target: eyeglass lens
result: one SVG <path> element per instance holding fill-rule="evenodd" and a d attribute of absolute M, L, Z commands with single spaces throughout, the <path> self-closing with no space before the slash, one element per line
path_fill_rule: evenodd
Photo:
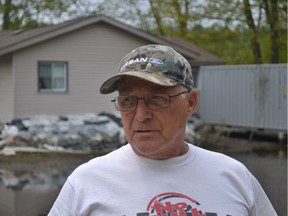
<path fill-rule="evenodd" d="M 151 109 L 160 109 L 169 106 L 169 96 L 165 95 L 158 95 L 154 94 L 156 95 L 148 95 L 144 98 L 139 98 L 135 96 L 120 96 L 116 98 L 115 103 L 116 109 L 120 110 L 121 111 L 130 110 L 128 111 L 133 110 L 137 107 L 138 101 L 139 100 L 143 99 L 144 100 L 146 105 Z"/>
<path fill-rule="evenodd" d="M 170 99 L 185 93 L 187 93 L 191 90 L 186 90 L 188 91 L 181 92 L 175 95 L 169 96 L 170 95 L 160 94 L 154 94 L 148 95 L 144 98 L 139 98 L 135 96 L 119 96 L 117 97 L 113 100 L 110 102 L 114 102 L 115 106 L 116 109 L 120 111 L 132 111 L 136 109 L 139 100 L 144 100 L 147 107 L 151 109 L 160 109 L 167 108 L 170 104 Z"/>

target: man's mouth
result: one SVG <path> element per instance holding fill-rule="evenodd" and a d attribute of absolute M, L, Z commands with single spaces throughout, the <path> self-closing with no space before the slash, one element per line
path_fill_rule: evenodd
<path fill-rule="evenodd" d="M 146 134 L 156 132 L 156 130 L 135 130 L 135 133 L 144 134 Z"/>

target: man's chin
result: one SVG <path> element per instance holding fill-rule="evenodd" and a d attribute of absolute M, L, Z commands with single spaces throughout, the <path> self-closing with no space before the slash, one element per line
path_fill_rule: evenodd
<path fill-rule="evenodd" d="M 146 148 L 148 147 L 144 145 L 144 146 L 135 145 L 131 144 L 132 147 L 134 151 L 137 155 L 149 158 L 158 158 L 158 156 L 160 153 L 160 149 L 158 148 Z M 148 143 L 147 145 L 149 145 Z"/>

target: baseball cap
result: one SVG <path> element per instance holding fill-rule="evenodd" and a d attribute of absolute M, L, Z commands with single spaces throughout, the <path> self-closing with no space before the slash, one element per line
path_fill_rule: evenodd
<path fill-rule="evenodd" d="M 189 89 L 193 89 L 193 83 L 192 70 L 190 65 L 186 59 L 172 48 L 168 46 L 151 44 L 136 48 L 125 56 L 120 62 L 118 69 L 118 73 L 110 78 L 104 82 L 100 88 L 100 93 L 104 94 L 108 94 L 113 92 L 117 90 L 117 87 L 122 77 L 136 77 L 159 85 L 164 86 L 173 86 L 181 84 Z"/>

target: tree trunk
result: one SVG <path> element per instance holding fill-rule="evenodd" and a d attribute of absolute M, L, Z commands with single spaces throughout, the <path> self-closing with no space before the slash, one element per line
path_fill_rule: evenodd
<path fill-rule="evenodd" d="M 277 28 L 278 18 L 278 4 L 277 0 L 270 0 L 268 3 L 268 0 L 263 0 L 265 12 L 266 14 L 268 27 L 270 28 L 270 32 L 271 48 L 270 47 L 271 53 L 271 63 L 279 63 L 279 44 L 278 46 L 279 33 Z M 270 3 L 271 8 L 270 10 L 269 4 Z"/>
<path fill-rule="evenodd" d="M 251 6 L 249 0 L 243 0 L 244 8 L 244 12 L 246 19 L 247 24 L 249 28 L 252 33 L 251 42 L 254 57 L 254 61 L 256 64 L 260 64 L 262 63 L 261 50 L 260 45 L 258 41 L 258 32 L 256 27 L 254 21 L 251 10 Z"/>
<path fill-rule="evenodd" d="M 165 34 L 162 23 L 161 18 L 159 12 L 158 12 L 156 7 L 154 5 L 153 0 L 149 0 L 150 6 L 151 6 L 151 10 L 156 22 L 159 32 L 161 36 L 164 36 Z"/>
<path fill-rule="evenodd" d="M 176 18 L 180 31 L 180 35 L 184 37 L 187 32 L 188 31 L 187 26 L 189 15 L 189 0 L 185 0 L 185 6 L 184 4 L 185 10 L 183 15 L 181 11 L 181 6 L 179 2 L 179 0 L 172 0 L 172 7 L 175 9 L 177 17 Z"/>
<path fill-rule="evenodd" d="M 9 30 L 10 24 L 10 20 L 11 4 L 11 0 L 5 0 L 4 6 L 3 19 L 3 24 L 2 29 L 5 30 Z"/>

